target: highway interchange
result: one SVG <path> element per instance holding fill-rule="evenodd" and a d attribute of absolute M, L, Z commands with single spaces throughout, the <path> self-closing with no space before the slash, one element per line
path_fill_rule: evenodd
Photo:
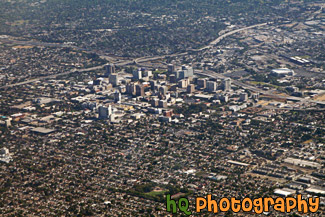
<path fill-rule="evenodd" d="M 185 52 L 168 55 L 155 56 L 151 57 L 142 57 L 133 59 L 116 61 L 111 62 L 117 66 L 123 66 L 131 64 L 139 64 L 147 62 L 166 58 L 167 57 L 171 57 L 182 56 L 186 55 L 191 51 L 200 51 L 211 48 L 227 37 L 228 37 L 239 32 L 271 24 L 272 23 L 260 23 L 262 24 L 257 24 L 230 31 L 221 35 L 206 46 L 199 49 L 190 49 Z M 312 100 L 298 97 L 286 96 L 276 94 L 265 91 L 256 87 L 236 80 L 232 80 L 232 83 L 245 89 L 262 94 L 268 95 L 274 97 L 287 100 L 305 102 L 316 103 L 320 105 L 325 105 L 325 102 Z M 47 76 L 40 77 L 12 84 L 1 86 L 0 89 L 4 89 L 36 82 L 36 81 L 43 80 L 78 72 L 80 73 L 97 70 L 103 68 L 107 64 L 99 66 L 81 69 L 73 69 L 69 71 Z M 67 47 L 67 44 L 46 43 L 31 41 L 15 41 L 15 40 L 10 42 L 14 43 L 27 45 L 48 46 L 52 46 Z M 225 79 L 227 77 L 221 74 L 216 73 L 212 71 L 196 71 L 196 74 L 208 76 L 209 77 Z M 97 53 L 107 59 L 115 60 L 112 57 Z M 83 49 L 81 48 L 75 47 L 78 49 Z"/>

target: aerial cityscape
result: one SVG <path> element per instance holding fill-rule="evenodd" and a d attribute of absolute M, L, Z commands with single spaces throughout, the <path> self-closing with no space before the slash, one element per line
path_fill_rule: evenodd
<path fill-rule="evenodd" d="M 200 0 L 103 0 L 99 1 L 81 0 L 0 0 L 0 216 L 272 216 L 325 216 L 325 27 L 324 0 Z M 309 201 L 305 206 L 298 202 L 284 213 L 271 204 L 264 205 L 260 214 L 249 201 L 238 212 L 222 208 L 222 204 L 229 204 L 230 198 L 245 199 L 268 198 L 274 202 L 279 198 L 297 198 Z M 220 203 L 218 212 L 209 205 L 207 194 Z M 182 210 L 181 198 L 188 201 L 189 206 Z M 220 202 L 220 198 L 229 198 L 227 203 Z"/>

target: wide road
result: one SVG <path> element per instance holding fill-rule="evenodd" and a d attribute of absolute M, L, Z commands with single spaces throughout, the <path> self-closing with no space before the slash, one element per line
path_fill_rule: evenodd
<path fill-rule="evenodd" d="M 210 43 L 206 46 L 202 48 L 195 50 L 198 51 L 202 51 L 202 50 L 210 48 L 214 46 L 220 42 L 220 41 L 229 36 L 242 31 L 254 28 L 264 26 L 269 24 L 267 23 L 260 23 L 262 24 L 258 24 L 242 28 L 231 31 L 224 34 L 220 36 L 216 39 Z"/>
<path fill-rule="evenodd" d="M 67 75 L 73 73 L 77 72 L 76 71 L 80 72 L 84 72 L 91 71 L 104 68 L 105 64 L 100 66 L 92 67 L 91 68 L 79 69 L 74 69 L 70 71 L 47 76 L 40 77 L 13 84 L 2 86 L 0 88 L 1 89 L 32 83 L 41 80 L 58 77 L 58 76 Z M 118 66 L 124 66 L 130 64 L 136 63 L 137 64 L 145 62 L 157 60 L 166 58 L 167 56 L 170 57 L 183 56 L 188 54 L 188 52 L 181 52 L 183 53 L 178 53 L 167 55 L 156 56 L 150 57 L 142 57 L 131 60 L 126 60 L 114 62 L 113 63 Z M 220 36 L 211 42 L 206 46 L 203 47 L 199 49 L 189 49 L 192 51 L 201 51 L 205 49 L 210 48 L 214 46 L 220 42 L 222 40 L 229 36 L 239 32 L 242 31 L 254 28 L 267 25 L 267 23 L 261 23 L 263 24 L 258 24 L 234 30 L 226 33 Z M 27 45 L 50 46 L 61 46 L 59 45 L 61 44 L 48 43 L 29 41 L 23 42 L 25 41 L 13 41 L 16 43 L 23 45 Z M 63 47 L 69 47 L 69 45 L 61 45 Z M 104 55 L 102 54 L 97 54 L 102 56 Z"/>
<path fill-rule="evenodd" d="M 253 92 L 260 93 L 264 95 L 266 95 L 277 98 L 282 99 L 293 101 L 302 102 L 315 103 L 319 105 L 325 105 L 325 102 L 321 101 L 311 100 L 313 99 L 307 99 L 299 97 L 289 96 L 285 96 L 272 93 L 268 91 L 263 90 L 256 87 L 242 82 L 237 80 L 233 80 L 232 78 L 232 83 L 236 85 L 237 86 L 241 87 L 244 89 L 249 90 Z M 195 73 L 199 75 L 203 75 L 209 77 L 223 79 L 230 78 L 222 74 L 216 73 L 212 71 L 206 70 L 208 71 L 196 71 Z"/>

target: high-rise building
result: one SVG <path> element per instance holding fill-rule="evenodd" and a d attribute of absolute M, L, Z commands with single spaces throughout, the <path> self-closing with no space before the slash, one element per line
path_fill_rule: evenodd
<path fill-rule="evenodd" d="M 182 66 L 182 70 L 177 72 L 175 75 L 176 75 L 177 80 L 188 78 L 189 78 L 194 76 L 194 71 L 192 67 Z"/>
<path fill-rule="evenodd" d="M 227 95 L 219 95 L 218 99 L 222 102 L 228 102 L 229 100 L 229 96 Z"/>
<path fill-rule="evenodd" d="M 152 71 L 148 70 L 147 70 L 143 72 L 142 73 L 143 76 L 141 77 L 152 77 L 153 73 L 152 75 Z"/>
<path fill-rule="evenodd" d="M 105 66 L 105 72 L 106 70 L 105 75 L 106 77 L 110 77 L 108 76 L 115 73 L 115 65 L 113 64 L 109 64 Z"/>
<path fill-rule="evenodd" d="M 159 103 L 159 100 L 156 98 L 155 98 L 151 100 L 151 106 L 154 107 L 158 107 Z"/>
<path fill-rule="evenodd" d="M 194 75 L 194 71 L 193 67 L 190 67 L 184 66 L 183 65 L 182 70 L 186 71 L 186 78 L 189 77 L 193 77 Z"/>
<path fill-rule="evenodd" d="M 102 84 L 102 80 L 97 79 L 93 81 L 93 85 L 96 86 L 97 86 Z"/>
<path fill-rule="evenodd" d="M 109 82 L 115 87 L 119 85 L 119 75 L 115 73 L 116 74 L 110 74 L 109 78 Z"/>
<path fill-rule="evenodd" d="M 168 67 L 168 72 L 170 73 L 174 73 L 176 71 L 176 67 L 175 64 L 169 64 Z"/>
<path fill-rule="evenodd" d="M 100 106 L 98 110 L 99 115 L 99 119 L 108 119 L 109 117 L 112 113 L 112 108 L 110 104 L 108 107 L 104 106 Z"/>
<path fill-rule="evenodd" d="M 167 94 L 167 87 L 165 86 L 161 86 L 159 89 L 160 94 L 165 95 Z"/>
<path fill-rule="evenodd" d="M 223 80 L 222 86 L 224 91 L 231 91 L 231 79 L 229 78 L 227 78 Z"/>
<path fill-rule="evenodd" d="M 142 71 L 140 70 L 135 70 L 133 73 L 133 79 L 138 80 L 142 79 Z"/>
<path fill-rule="evenodd" d="M 195 85 L 193 84 L 191 84 L 187 86 L 187 93 L 191 94 L 192 93 L 195 91 Z"/>
<path fill-rule="evenodd" d="M 188 80 L 187 79 L 183 79 L 178 82 L 178 87 L 181 88 L 186 88 L 188 85 Z"/>
<path fill-rule="evenodd" d="M 157 83 L 155 80 L 151 80 L 150 83 L 150 89 L 153 91 L 156 89 Z"/>
<path fill-rule="evenodd" d="M 205 89 L 206 87 L 206 79 L 201 79 L 203 78 L 199 79 L 198 78 L 197 83 L 198 87 L 201 88 Z"/>
<path fill-rule="evenodd" d="M 159 100 L 158 106 L 161 108 L 167 108 L 167 101 L 165 100 Z"/>
<path fill-rule="evenodd" d="M 114 102 L 116 103 L 120 103 L 121 101 L 121 93 L 117 91 L 114 93 Z"/>
<path fill-rule="evenodd" d="M 240 96 L 240 101 L 245 102 L 248 100 L 248 94 L 246 93 L 241 93 Z"/>
<path fill-rule="evenodd" d="M 216 82 L 212 81 L 208 81 L 207 84 L 207 90 L 208 92 L 212 92 L 216 91 L 217 87 L 217 86 Z"/>
<path fill-rule="evenodd" d="M 144 96 L 145 94 L 144 90 L 144 86 L 139 84 L 137 85 L 136 86 L 136 96 Z"/>
<path fill-rule="evenodd" d="M 187 71 L 186 70 L 182 70 L 180 71 L 179 72 L 179 79 L 183 79 L 187 77 Z"/>
<path fill-rule="evenodd" d="M 135 88 L 135 84 L 133 83 L 128 83 L 126 86 L 126 93 L 131 95 L 135 95 L 136 91 Z"/>
<path fill-rule="evenodd" d="M 175 78 L 176 76 L 176 81 L 180 80 L 180 71 L 175 71 L 177 72 L 174 72 Z"/>
<path fill-rule="evenodd" d="M 177 81 L 176 75 L 172 74 L 171 76 L 170 74 L 170 83 L 176 83 Z"/>

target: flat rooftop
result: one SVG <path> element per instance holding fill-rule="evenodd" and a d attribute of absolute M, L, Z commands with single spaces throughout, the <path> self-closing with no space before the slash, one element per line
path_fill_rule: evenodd
<path fill-rule="evenodd" d="M 50 129 L 41 127 L 37 127 L 30 130 L 33 132 L 43 134 L 49 134 L 56 131 L 54 130 L 56 129 Z"/>

